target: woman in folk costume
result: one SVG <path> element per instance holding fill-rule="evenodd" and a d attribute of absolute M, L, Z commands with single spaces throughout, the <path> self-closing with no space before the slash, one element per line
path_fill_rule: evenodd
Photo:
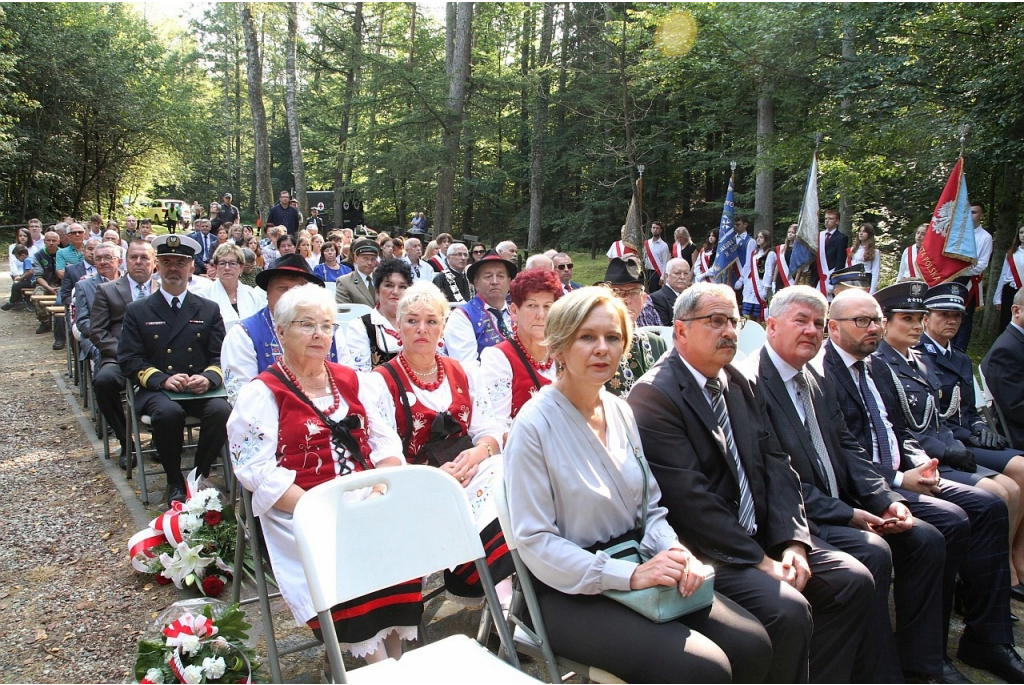
<path fill-rule="evenodd" d="M 773 248 L 775 256 L 775 268 L 772 280 L 773 293 L 795 283 L 795 279 L 791 279 L 789 271 L 789 261 L 791 257 L 797 234 L 798 224 L 791 224 L 788 229 L 785 242 Z"/>
<path fill-rule="evenodd" d="M 917 263 L 917 256 L 928 228 L 928 224 L 923 224 L 918 226 L 915 232 L 915 240 L 914 244 L 907 247 L 902 253 L 897 278 L 897 282 L 910 279 L 920 279 L 921 277 Z"/>
<path fill-rule="evenodd" d="M 435 285 L 421 281 L 408 288 L 398 305 L 397 313 L 402 346 L 401 351 L 395 358 L 375 368 L 374 382 L 385 386 L 379 410 L 402 435 L 402 451 L 408 463 L 436 466 L 455 477 L 463 487 L 482 540 L 490 572 L 500 599 L 505 602 L 511 595 L 512 561 L 502 536 L 493 494 L 496 487 L 501 487 L 502 467 L 500 452 L 505 428 L 495 417 L 473 374 L 467 374 L 459 362 L 438 352 L 438 345 L 450 307 L 445 297 Z M 453 596 L 473 599 L 482 597 L 483 593 L 474 565 L 470 562 L 445 572 L 445 585 Z"/>
<path fill-rule="evenodd" d="M 1024 284 L 1024 226 L 1021 226 L 1007 253 L 993 298 L 993 303 L 1000 312 L 998 332 L 1004 331 L 1011 319 L 1011 304 L 1017 292 Z"/>
<path fill-rule="evenodd" d="M 512 421 L 530 398 L 555 378 L 553 362 L 548 354 L 544 339 L 547 314 L 552 306 L 563 294 L 562 282 L 553 270 L 534 268 L 519 273 L 512 281 L 510 291 L 512 303 L 510 307 L 515 331 L 513 338 L 482 350 L 480 360 L 479 381 L 488 398 L 496 418 L 503 423 L 505 435 Z"/>
<path fill-rule="evenodd" d="M 401 337 L 399 333 L 397 307 L 402 297 L 414 280 L 410 264 L 401 259 L 392 258 L 382 260 L 373 273 L 372 284 L 377 296 L 377 304 L 371 312 L 350 322 L 346 331 L 346 341 L 350 362 L 357 371 L 369 372 L 375 367 L 393 358 L 401 348 Z"/>
<path fill-rule="evenodd" d="M 696 256 L 693 263 L 693 283 L 704 281 L 707 277 L 707 273 L 713 264 L 716 256 L 719 233 L 719 228 L 714 228 L 709 232 L 704 244 Z"/>
<path fill-rule="evenodd" d="M 860 224 L 855 242 L 847 251 L 847 257 L 846 266 L 861 263 L 865 265 L 865 270 L 871 274 L 871 284 L 869 288 L 869 293 L 873 294 L 877 291 L 880 272 L 880 254 L 876 247 L 875 240 L 875 226 L 867 221 Z"/>
<path fill-rule="evenodd" d="M 760 322 L 764 320 L 764 314 L 767 303 L 768 296 L 771 290 L 772 278 L 776 268 L 776 253 L 772 250 L 770 231 L 762 229 L 757 232 L 755 243 L 755 248 L 751 253 L 748 263 L 743 270 L 743 298 L 741 314 L 745 317 Z"/>
<path fill-rule="evenodd" d="M 382 387 L 361 377 L 350 368 L 326 361 L 336 328 L 334 299 L 324 288 L 308 283 L 285 292 L 275 304 L 274 318 L 283 356 L 240 390 L 227 426 L 234 471 L 241 485 L 252 492 L 253 512 L 260 517 L 269 555 L 281 592 L 298 624 L 307 623 L 319 639 L 323 639 L 295 542 L 292 520 L 294 507 L 310 488 L 354 471 L 403 465 L 401 441 L 391 424 L 377 409 L 386 398 Z M 368 662 L 401 656 L 401 640 L 415 639 L 422 614 L 421 579 L 415 579 L 332 607 L 332 613 L 341 647 Z M 345 495 L 359 500 L 380 495 L 382 484 Z"/>

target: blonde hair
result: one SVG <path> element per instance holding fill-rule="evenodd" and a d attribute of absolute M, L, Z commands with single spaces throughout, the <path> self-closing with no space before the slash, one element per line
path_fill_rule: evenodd
<path fill-rule="evenodd" d="M 425 281 L 417 281 L 407 289 L 398 303 L 395 316 L 400 319 L 415 308 L 421 306 L 425 307 L 437 314 L 442 321 L 446 320 L 450 312 L 450 306 L 442 291 L 432 283 Z"/>
<path fill-rule="evenodd" d="M 580 329 L 592 311 L 599 306 L 609 307 L 619 322 L 623 338 L 623 350 L 629 350 L 632 343 L 633 329 L 630 315 L 625 305 L 607 286 L 591 286 L 576 290 L 560 298 L 549 311 L 545 326 L 545 344 L 550 355 L 564 354 L 575 340 Z"/>

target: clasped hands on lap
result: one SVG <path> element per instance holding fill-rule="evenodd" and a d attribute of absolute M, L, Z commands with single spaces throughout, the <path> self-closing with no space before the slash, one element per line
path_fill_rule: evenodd
<path fill-rule="evenodd" d="M 681 594 L 687 597 L 693 594 L 702 584 L 709 569 L 684 548 L 671 548 L 660 552 L 650 559 L 636 567 L 630 579 L 630 589 L 637 590 L 658 586 L 677 586 Z"/>
<path fill-rule="evenodd" d="M 197 395 L 201 395 L 209 390 L 211 386 L 209 379 L 201 375 L 191 375 L 181 373 L 170 376 L 163 382 L 162 388 L 172 392 L 191 392 Z"/>

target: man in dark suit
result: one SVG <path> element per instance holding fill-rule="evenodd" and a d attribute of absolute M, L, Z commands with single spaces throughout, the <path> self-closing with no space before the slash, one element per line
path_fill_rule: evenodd
<path fill-rule="evenodd" d="M 371 277 L 380 257 L 380 248 L 372 239 L 362 238 L 352 243 L 351 252 L 354 267 L 354 271 L 336 280 L 336 300 L 338 304 L 364 304 L 373 308 L 377 303 L 377 294 L 372 285 Z"/>
<path fill-rule="evenodd" d="M 196 241 L 200 247 L 194 259 L 196 273 L 202 274 L 206 274 L 206 265 L 212 258 L 217 245 L 217 239 L 216 235 L 211 235 L 211 222 L 209 218 L 195 220 L 194 225 L 196 230 L 188 236 Z"/>
<path fill-rule="evenodd" d="M 820 351 L 828 306 L 825 297 L 815 288 L 799 285 L 781 290 L 773 299 L 771 316 L 767 318 L 767 341 L 760 353 L 742 363 L 764 395 L 770 420 L 782 446 L 800 477 L 805 509 L 812 533 L 834 547 L 848 553 L 866 565 L 875 579 L 875 595 L 859 646 L 857 679 L 866 682 L 901 682 L 905 676 L 909 681 L 957 680 L 955 672 L 944 673 L 943 632 L 941 628 L 942 568 L 945 561 L 945 540 L 931 524 L 914 519 L 902 496 L 890 490 L 854 437 L 848 432 L 834 392 L 818 372 L 807 365 Z M 889 613 L 889 588 L 894 564 L 896 568 L 895 602 L 897 631 L 894 639 Z"/>
<path fill-rule="evenodd" d="M 1005 421 L 1012 446 L 1018 449 L 1024 449 L 1024 287 L 1013 298 L 1010 323 L 997 339 L 981 364 L 982 372 Z"/>
<path fill-rule="evenodd" d="M 824 224 L 825 230 L 821 232 L 819 239 L 817 267 L 810 270 L 810 284 L 818 286 L 820 291 L 829 296 L 832 292 L 827 287 L 827 280 L 833 270 L 845 266 L 849 244 L 848 238 L 839 228 L 840 216 L 837 210 L 826 210 L 824 217 Z M 824 281 L 819 281 L 820 275 L 824 275 Z M 825 250 L 820 250 L 823 244 Z"/>
<path fill-rule="evenodd" d="M 90 340 L 92 321 L 91 311 L 97 290 L 101 284 L 118 279 L 121 260 L 121 246 L 109 243 L 101 243 L 96 246 L 94 254 L 95 274 L 80 281 L 73 290 L 74 305 L 73 309 L 72 332 L 76 331 L 80 341 L 79 360 L 89 359 L 91 363 L 99 358 L 99 352 Z"/>
<path fill-rule="evenodd" d="M 582 285 L 572 280 L 574 266 L 571 258 L 567 253 L 558 252 L 552 258 L 552 262 L 562 284 L 563 293 L 567 294 L 574 290 L 582 288 Z"/>
<path fill-rule="evenodd" d="M 151 416 L 153 441 L 167 476 L 167 501 L 169 508 L 174 501 L 184 502 L 186 498 L 185 479 L 181 471 L 181 455 L 186 415 L 199 418 L 200 436 L 194 457 L 199 479 L 206 478 L 226 439 L 226 423 L 231 409 L 226 399 L 200 397 L 224 384 L 219 358 L 225 330 L 218 304 L 187 291 L 198 244 L 187 236 L 167 235 L 153 240 L 161 281 L 160 288 L 150 296 L 129 304 L 125 312 L 118 352 L 118 361 L 125 376 L 140 387 L 135 395 L 136 411 Z M 193 395 L 196 399 L 172 400 L 166 392 Z"/>
<path fill-rule="evenodd" d="M 736 353 L 738 310 L 732 289 L 722 284 L 699 283 L 683 292 L 676 304 L 675 344 L 632 389 L 628 399 L 636 418 L 647 459 L 662 491 L 662 503 L 668 510 L 668 520 L 686 546 L 701 559 L 716 566 L 716 589 L 757 616 L 772 640 L 773 661 L 767 680 L 774 682 L 834 682 L 848 682 L 874 587 L 870 571 L 849 555 L 825 547 L 810 534 L 804 512 L 799 480 L 780 448 L 769 421 L 763 397 L 731 363 Z"/>
<path fill-rule="evenodd" d="M 661 320 L 662 326 L 671 326 L 673 319 L 673 308 L 678 295 L 692 283 L 690 264 L 683 258 L 671 258 L 666 265 L 665 284 L 658 290 L 651 294 L 650 299 Z"/>
<path fill-rule="evenodd" d="M 97 239 L 93 238 L 83 244 L 83 261 L 75 264 L 70 264 L 64 269 L 56 303 L 65 307 L 66 316 L 62 319 L 58 318 L 52 349 L 57 350 L 63 349 L 66 345 L 66 323 L 70 318 L 70 308 L 72 304 L 72 292 L 76 284 L 83 279 L 95 274 L 94 259 L 95 248 L 101 242 Z"/>
<path fill-rule="evenodd" d="M 1012 648 L 1013 640 L 1009 611 L 1008 513 L 1005 505 L 997 496 L 974 487 L 938 478 L 938 459 L 929 459 L 910 433 L 899 405 L 898 392 L 884 361 L 871 356 L 881 342 L 882 309 L 877 300 L 864 291 L 853 289 L 840 293 L 832 303 L 824 363 L 825 375 L 835 389 L 847 426 L 890 486 L 905 498 L 915 517 L 929 522 L 942 533 L 946 541 L 946 563 L 943 570 L 943 631 L 947 635 L 957 574 L 964 583 L 965 630 L 959 644 L 958 657 L 968 665 L 986 669 L 1011 682 L 1024 682 L 1024 663 Z M 911 281 L 897 285 L 909 287 L 922 285 Z"/>
<path fill-rule="evenodd" d="M 465 244 L 460 243 L 451 243 L 447 255 L 447 266 L 441 269 L 434 278 L 433 282 L 442 292 L 450 303 L 456 303 L 463 304 L 469 301 L 474 295 L 466 270 L 469 257 L 469 251 Z"/>

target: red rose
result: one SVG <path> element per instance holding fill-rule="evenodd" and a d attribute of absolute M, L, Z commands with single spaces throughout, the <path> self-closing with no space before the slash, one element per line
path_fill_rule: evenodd
<path fill-rule="evenodd" d="M 225 582 L 218 576 L 211 575 L 203 579 L 202 584 L 204 594 L 209 597 L 218 597 L 223 591 L 225 587 Z"/>
<path fill-rule="evenodd" d="M 171 583 L 171 579 L 164 577 L 161 573 L 157 573 L 154 577 L 155 582 L 160 585 L 167 585 Z"/>
<path fill-rule="evenodd" d="M 217 511 L 212 510 L 205 513 L 204 517 L 205 523 L 211 526 L 216 526 L 222 521 L 222 517 L 221 513 Z"/>

